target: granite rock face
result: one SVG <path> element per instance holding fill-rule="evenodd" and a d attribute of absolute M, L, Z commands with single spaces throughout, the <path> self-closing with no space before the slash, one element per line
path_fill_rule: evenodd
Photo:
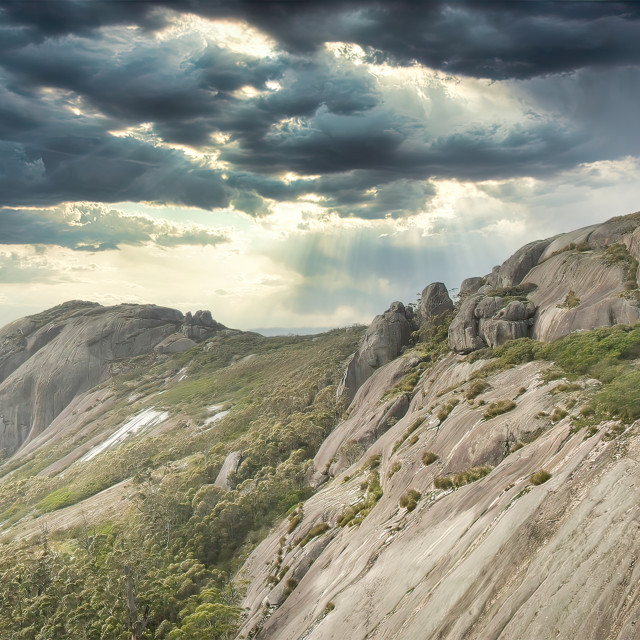
<path fill-rule="evenodd" d="M 221 469 L 216 478 L 214 485 L 224 489 L 230 489 L 231 485 L 230 480 L 237 471 L 242 461 L 243 457 L 241 451 L 232 451 L 226 457 Z"/>
<path fill-rule="evenodd" d="M 520 284 L 531 269 L 537 265 L 541 255 L 553 239 L 547 239 L 532 242 L 526 245 L 517 251 L 500 266 L 497 279 L 497 288 L 514 286 Z"/>
<path fill-rule="evenodd" d="M 427 286 L 422 292 L 416 315 L 420 325 L 427 323 L 432 317 L 439 316 L 452 310 L 454 306 L 446 287 L 443 282 L 436 282 Z"/>
<path fill-rule="evenodd" d="M 485 284 L 484 278 L 480 277 L 470 277 L 463 280 L 460 287 L 459 292 L 460 297 L 465 297 L 477 293 L 480 288 Z"/>
<path fill-rule="evenodd" d="M 449 330 L 450 347 L 458 353 L 469 353 L 480 348 L 499 346 L 508 340 L 528 336 L 543 341 L 554 340 L 576 330 L 640 321 L 639 293 L 637 286 L 638 273 L 629 277 L 629 270 L 640 257 L 640 215 L 635 214 L 525 245 L 484 278 L 484 284 L 478 286 L 480 278 L 467 279 L 461 288 L 465 291 L 460 309 Z M 612 260 L 607 257 L 607 249 L 613 244 L 626 248 L 628 256 Z M 516 300 L 507 300 L 494 296 L 498 292 Z"/>
<path fill-rule="evenodd" d="M 348 403 L 352 401 L 357 391 L 368 378 L 379 368 L 397 357 L 409 342 L 413 327 L 413 311 L 405 308 L 402 302 L 394 302 L 384 314 L 376 316 L 367 331 L 360 347 L 348 363 L 343 379 L 338 390 L 338 394 L 346 398 Z"/>
<path fill-rule="evenodd" d="M 0 332 L 0 448 L 11 454 L 47 428 L 75 397 L 100 383 L 109 376 L 111 363 L 147 353 L 164 344 L 158 351 L 171 353 L 195 345 L 195 340 L 185 337 L 182 330 L 185 326 L 202 336 L 213 335 L 219 326 L 206 312 L 192 319 L 192 324 L 184 325 L 185 318 L 180 311 L 160 306 L 124 304 L 112 307 L 103 307 L 95 303 L 74 301 L 7 325 Z"/>

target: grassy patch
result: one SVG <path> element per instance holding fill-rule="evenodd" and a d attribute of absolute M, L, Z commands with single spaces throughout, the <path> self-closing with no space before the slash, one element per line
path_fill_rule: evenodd
<path fill-rule="evenodd" d="M 537 285 L 533 283 L 522 283 L 522 284 L 500 288 L 493 289 L 488 292 L 487 295 L 493 297 L 498 297 L 507 298 L 511 300 L 515 300 L 526 301 L 528 295 L 536 289 L 537 289 Z"/>
<path fill-rule="evenodd" d="M 380 477 L 378 471 L 371 471 L 366 486 L 366 493 L 363 500 L 345 510 L 338 519 L 337 525 L 342 527 L 359 525 L 375 506 L 383 494 L 380 482 Z"/>
<path fill-rule="evenodd" d="M 414 370 L 408 373 L 397 383 L 383 394 L 382 400 L 386 400 L 403 394 L 408 394 L 412 393 L 420 378 L 429 365 L 425 362 L 420 362 Z"/>
<path fill-rule="evenodd" d="M 402 465 L 399 461 L 395 461 L 397 462 L 394 462 L 389 471 L 387 475 L 387 479 L 389 480 L 401 469 Z"/>
<path fill-rule="evenodd" d="M 570 290 L 565 298 L 564 302 L 557 307 L 569 308 L 571 309 L 579 306 L 581 301 L 577 296 L 573 290 Z"/>
<path fill-rule="evenodd" d="M 552 422 L 558 422 L 563 419 L 568 415 L 567 411 L 560 407 L 555 407 L 550 417 Z"/>
<path fill-rule="evenodd" d="M 423 358 L 425 362 L 435 363 L 449 352 L 448 333 L 449 326 L 455 316 L 456 311 L 454 310 L 432 318 L 415 332 L 412 334 L 412 338 L 416 345 L 416 352 Z"/>
<path fill-rule="evenodd" d="M 438 411 L 437 417 L 440 422 L 443 422 L 450 414 L 458 403 L 458 400 L 453 400 L 443 405 Z"/>
<path fill-rule="evenodd" d="M 574 383 L 562 383 L 551 389 L 549 393 L 552 395 L 555 395 L 561 393 L 577 391 L 582 389 L 581 385 Z"/>
<path fill-rule="evenodd" d="M 424 420 L 423 418 L 419 418 L 413 422 L 403 435 L 403 436 L 396 441 L 392 449 L 392 453 L 395 453 L 410 436 L 423 424 Z M 417 442 L 417 438 L 413 443 Z"/>
<path fill-rule="evenodd" d="M 465 394 L 465 398 L 470 401 L 476 398 L 476 397 L 490 388 L 490 385 L 486 381 L 478 379 L 471 382 L 467 389 Z"/>
<path fill-rule="evenodd" d="M 309 541 L 318 536 L 324 533 L 330 529 L 330 526 L 326 523 L 320 523 L 313 526 L 310 530 L 305 537 L 300 540 L 297 543 L 300 547 L 304 547 Z"/>
<path fill-rule="evenodd" d="M 501 400 L 496 402 L 492 402 L 484 413 L 483 415 L 484 419 L 488 420 L 499 415 L 506 413 L 516 408 L 516 403 L 511 400 Z"/>
<path fill-rule="evenodd" d="M 466 485 L 476 481 L 486 476 L 492 471 L 492 467 L 488 466 L 482 466 L 480 467 L 474 467 L 458 473 L 445 476 L 441 476 L 434 478 L 434 486 L 438 489 L 455 489 Z"/>
<path fill-rule="evenodd" d="M 400 498 L 399 503 L 400 507 L 405 508 L 410 512 L 414 510 L 422 496 L 421 497 L 421 493 L 414 489 L 410 489 Z"/>
<path fill-rule="evenodd" d="M 552 474 L 542 468 L 530 476 L 530 481 L 533 485 L 537 486 L 542 484 L 548 481 L 552 476 Z"/>
<path fill-rule="evenodd" d="M 423 454 L 422 458 L 422 462 L 425 466 L 429 466 L 435 462 L 439 459 L 438 455 L 431 451 L 428 451 Z"/>

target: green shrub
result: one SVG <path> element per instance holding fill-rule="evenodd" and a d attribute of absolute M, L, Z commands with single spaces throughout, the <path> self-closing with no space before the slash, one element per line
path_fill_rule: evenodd
<path fill-rule="evenodd" d="M 552 476 L 552 474 L 545 470 L 541 469 L 530 476 L 530 482 L 534 485 L 540 485 L 548 481 Z"/>
<path fill-rule="evenodd" d="M 570 290 L 567 295 L 563 303 L 558 306 L 572 309 L 580 305 L 580 300 L 577 296 L 573 290 Z"/>
<path fill-rule="evenodd" d="M 405 393 L 409 394 L 412 393 L 422 374 L 426 369 L 426 363 L 420 363 L 415 370 L 408 373 L 397 383 L 390 389 L 385 392 L 381 399 L 385 400 Z"/>
<path fill-rule="evenodd" d="M 342 527 L 359 525 L 371 511 L 383 495 L 383 491 L 381 486 L 379 473 L 371 471 L 366 486 L 366 493 L 364 499 L 358 503 L 346 509 L 338 518 L 337 524 Z"/>
<path fill-rule="evenodd" d="M 496 402 L 492 402 L 482 416 L 487 420 L 510 411 L 516 408 L 516 403 L 511 400 L 501 400 Z"/>
<path fill-rule="evenodd" d="M 560 393 L 576 391 L 582 389 L 581 385 L 574 383 L 562 383 L 550 390 L 550 394 L 555 395 Z"/>
<path fill-rule="evenodd" d="M 567 411 L 560 407 L 555 407 L 551 415 L 551 421 L 555 423 L 556 422 L 558 422 L 563 419 L 568 415 Z"/>
<path fill-rule="evenodd" d="M 434 486 L 439 489 L 448 489 L 461 487 L 476 481 L 487 475 L 492 471 L 492 467 L 488 466 L 482 466 L 480 467 L 474 467 L 458 473 L 445 476 L 441 476 L 434 478 Z"/>
<path fill-rule="evenodd" d="M 298 585 L 298 581 L 294 578 L 289 578 L 286 583 L 286 587 L 284 592 L 284 596 L 287 597 L 293 592 Z"/>
<path fill-rule="evenodd" d="M 320 523 L 313 526 L 304 538 L 303 538 L 298 542 L 299 546 L 303 547 L 312 539 L 324 533 L 330 529 L 330 526 L 326 523 Z"/>
<path fill-rule="evenodd" d="M 418 502 L 421 498 L 421 493 L 414 489 L 410 489 L 401 497 L 399 503 L 400 507 L 405 508 L 409 511 L 413 511 L 416 507 Z"/>
<path fill-rule="evenodd" d="M 466 399 L 470 401 L 476 398 L 480 394 L 489 389 L 490 385 L 486 381 L 478 379 L 471 382 L 465 394 Z"/>
<path fill-rule="evenodd" d="M 457 404 L 457 400 L 452 400 L 441 407 L 437 413 L 437 417 L 440 422 L 443 422 L 450 414 L 453 410 Z"/>
<path fill-rule="evenodd" d="M 431 451 L 428 451 L 423 454 L 422 458 L 422 462 L 425 466 L 429 466 L 435 462 L 439 459 L 438 455 Z"/>
<path fill-rule="evenodd" d="M 640 371 L 632 370 L 615 379 L 601 389 L 595 396 L 593 401 L 596 411 L 608 416 L 617 416 L 626 423 L 630 423 L 640 418 Z"/>
<path fill-rule="evenodd" d="M 381 454 L 374 454 L 369 457 L 365 463 L 363 470 L 368 469 L 375 469 L 379 467 L 382 458 Z"/>
<path fill-rule="evenodd" d="M 400 470 L 402 466 L 400 462 L 396 461 L 391 467 L 388 473 L 387 478 L 389 480 Z"/>

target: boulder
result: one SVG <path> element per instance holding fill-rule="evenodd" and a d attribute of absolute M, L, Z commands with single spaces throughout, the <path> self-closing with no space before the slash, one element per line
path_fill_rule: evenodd
<path fill-rule="evenodd" d="M 459 293 L 459 297 L 466 297 L 475 293 L 485 284 L 484 278 L 480 277 L 470 277 L 463 280 L 460 286 Z"/>
<path fill-rule="evenodd" d="M 530 336 L 536 308 L 532 302 L 516 301 L 507 302 L 504 298 L 496 296 L 484 296 L 480 293 L 468 298 L 463 302 L 459 312 L 450 325 L 449 334 L 449 342 L 451 349 L 459 353 L 468 353 L 488 346 L 494 348 L 503 344 L 509 340 Z"/>
<path fill-rule="evenodd" d="M 501 265 L 498 271 L 496 287 L 500 288 L 514 286 L 520 284 L 529 271 L 538 264 L 540 258 L 545 250 L 551 242 L 551 238 L 532 242 L 519 249 Z"/>
<path fill-rule="evenodd" d="M 237 471 L 242 461 L 242 451 L 231 451 L 226 457 L 221 469 L 216 478 L 214 485 L 224 489 L 231 489 L 230 482 L 232 477 Z"/>
<path fill-rule="evenodd" d="M 481 295 L 474 295 L 464 300 L 457 314 L 450 325 L 448 335 L 450 347 L 454 352 L 465 354 L 483 348 L 487 346 L 484 340 L 479 336 L 479 329 L 478 320 L 475 314 L 477 305 L 485 298 Z"/>
<path fill-rule="evenodd" d="M 454 306 L 446 287 L 443 282 L 436 282 L 429 285 L 423 290 L 417 312 L 418 321 L 420 325 L 424 324 L 434 317 L 439 316 L 452 310 Z"/>
<path fill-rule="evenodd" d="M 182 353 L 194 347 L 197 343 L 193 340 L 184 336 L 181 332 L 176 332 L 169 336 L 154 348 L 157 353 L 164 354 Z"/>
<path fill-rule="evenodd" d="M 350 360 L 347 366 L 341 383 L 338 389 L 338 394 L 346 399 L 348 403 L 352 401 L 358 389 L 378 368 L 386 364 L 397 357 L 409 342 L 413 327 L 411 320 L 413 313 L 407 311 L 401 302 L 394 302 L 384 314 L 376 316 L 367 331 L 360 347 Z"/>

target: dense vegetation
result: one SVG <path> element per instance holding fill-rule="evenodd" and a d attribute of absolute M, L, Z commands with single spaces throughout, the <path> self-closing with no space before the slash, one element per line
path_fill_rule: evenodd
<path fill-rule="evenodd" d="M 5 465 L 0 490 L 0 518 L 4 528 L 29 522 L 23 516 L 37 516 L 76 503 L 124 479 L 130 484 L 121 516 L 114 522 L 97 522 L 88 514 L 81 525 L 69 531 L 47 533 L 44 516 L 36 545 L 32 541 L 19 548 L 8 532 L 0 549 L 0 637 L 33 640 L 119 640 L 141 638 L 198 640 L 233 637 L 241 613 L 238 592 L 228 579 L 257 542 L 266 534 L 273 522 L 311 494 L 306 477 L 313 456 L 343 412 L 334 392 L 345 360 L 355 348 L 363 331 L 358 328 L 330 332 L 318 337 L 265 338 L 249 334 L 228 336 L 173 357 L 145 356 L 121 365 L 120 373 L 108 385 L 118 398 L 100 424 L 107 430 L 150 404 L 171 413 L 178 427 L 162 436 L 135 438 L 89 461 L 68 466 L 64 474 L 32 476 L 78 444 L 72 435 L 19 465 Z M 242 463 L 230 480 L 229 490 L 213 484 L 228 453 L 242 451 Z M 201 428 L 209 406 L 218 402 L 232 411 L 213 428 Z M 78 515 L 84 507 L 81 503 L 71 507 Z M 183 370 L 188 374 L 182 381 L 178 375 Z M 15 495 L 25 499 L 16 505 Z M 131 402 L 132 392 L 140 396 Z"/>

